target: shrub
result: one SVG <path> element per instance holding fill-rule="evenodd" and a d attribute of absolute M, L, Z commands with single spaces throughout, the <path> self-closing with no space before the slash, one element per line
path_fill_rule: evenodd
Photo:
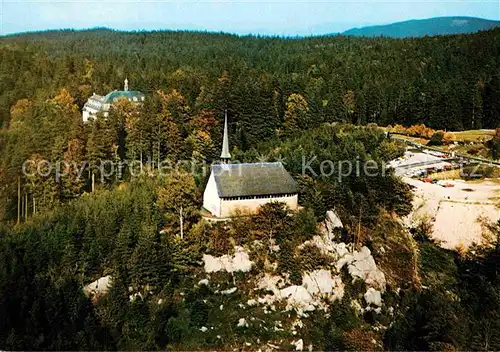
<path fill-rule="evenodd" d="M 449 144 L 457 140 L 455 134 L 447 132 L 446 132 L 443 137 L 443 141 L 445 144 Z"/>
<path fill-rule="evenodd" d="M 397 124 L 392 128 L 392 131 L 390 132 L 394 133 L 407 135 L 408 133 L 407 129 L 404 126 Z"/>
<path fill-rule="evenodd" d="M 282 275 L 289 272 L 292 284 L 297 285 L 302 285 L 302 279 L 299 262 L 296 257 L 292 246 L 288 243 L 283 243 L 279 252 L 279 259 L 278 272 Z"/>
<path fill-rule="evenodd" d="M 189 336 L 189 325 L 187 320 L 183 317 L 173 317 L 168 320 L 166 331 L 169 341 L 174 343 L 177 342 L 182 342 L 185 338 L 185 337 Z"/>
<path fill-rule="evenodd" d="M 494 138 L 492 140 L 488 141 L 487 146 L 489 147 L 493 159 L 499 159 L 500 157 L 500 128 L 497 128 L 496 131 Z"/>
<path fill-rule="evenodd" d="M 306 245 L 300 250 L 298 262 L 299 262 L 302 270 L 307 270 L 311 271 L 328 265 L 333 260 L 327 255 L 323 254 L 319 248 L 314 245 Z"/>
<path fill-rule="evenodd" d="M 385 161 L 389 161 L 397 158 L 403 156 L 407 146 L 403 143 L 389 140 L 385 140 L 376 148 L 376 153 L 378 157 Z"/>
<path fill-rule="evenodd" d="M 441 131 L 436 131 L 432 136 L 429 142 L 428 143 L 429 146 L 438 146 L 443 145 L 445 132 Z"/>
<path fill-rule="evenodd" d="M 343 337 L 344 335 L 344 340 L 347 350 L 372 351 L 373 351 L 376 346 L 373 344 L 373 340 L 376 340 L 377 335 L 373 331 L 365 330 L 360 328 L 357 328 L 344 332 Z"/>

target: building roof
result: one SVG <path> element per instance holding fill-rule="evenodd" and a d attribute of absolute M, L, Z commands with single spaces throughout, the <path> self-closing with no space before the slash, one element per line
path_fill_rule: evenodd
<path fill-rule="evenodd" d="M 214 176 L 217 187 L 219 197 L 223 198 L 228 197 L 270 195 L 297 193 L 297 187 L 295 181 L 286 170 L 281 162 L 274 162 L 271 163 L 224 164 L 212 165 L 211 171 Z"/>
<path fill-rule="evenodd" d="M 108 94 L 103 98 L 103 102 L 107 104 L 111 104 L 115 102 L 119 99 L 122 98 L 126 98 L 130 100 L 131 100 L 135 97 L 140 101 L 145 96 L 142 92 L 138 91 L 113 91 Z"/>

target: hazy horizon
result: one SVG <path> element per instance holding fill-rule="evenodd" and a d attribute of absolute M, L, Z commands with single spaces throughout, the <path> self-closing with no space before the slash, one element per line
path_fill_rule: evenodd
<path fill-rule="evenodd" d="M 98 27 L 105 27 L 120 30 L 192 30 L 224 32 L 242 35 L 247 34 L 276 35 L 290 36 L 317 35 L 340 32 L 356 27 L 385 24 L 414 19 L 457 16 L 477 17 L 490 20 L 500 20 L 500 7 L 498 1 L 402 1 L 398 2 L 370 0 L 353 2 L 333 1 L 318 1 L 310 2 L 288 1 L 282 2 L 241 0 L 236 2 L 224 0 L 177 1 L 151 0 L 146 1 L 82 0 L 76 2 L 45 0 L 20 1 L 4 0 L 1 4 L 1 13 L 0 34 L 4 35 L 22 32 L 56 29 L 86 29 Z"/>

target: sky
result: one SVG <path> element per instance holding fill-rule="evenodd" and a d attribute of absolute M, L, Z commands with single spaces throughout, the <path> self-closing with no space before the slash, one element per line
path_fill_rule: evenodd
<path fill-rule="evenodd" d="M 500 0 L 444 0 L 439 1 L 423 0 L 416 1 L 404 0 L 393 0 L 389 1 L 373 0 L 354 1 L 342 0 L 331 1 L 325 0 L 302 1 L 291 0 L 124 0 L 0 0 L 0 35 L 46 29 L 107 27 L 122 30 L 138 30 L 171 29 L 220 31 L 239 34 L 283 35 L 287 36 L 304 35 L 314 35 L 340 32 L 354 27 L 441 16 L 469 16 L 500 20 Z"/>

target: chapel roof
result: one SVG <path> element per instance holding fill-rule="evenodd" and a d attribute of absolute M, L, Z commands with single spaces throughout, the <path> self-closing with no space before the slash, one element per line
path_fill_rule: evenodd
<path fill-rule="evenodd" d="M 228 164 L 222 164 L 212 165 L 211 171 L 214 176 L 218 192 L 219 197 L 257 196 L 258 195 L 272 195 L 297 193 L 297 186 L 294 180 L 286 170 L 281 162 L 268 162 L 264 163 Z"/>

